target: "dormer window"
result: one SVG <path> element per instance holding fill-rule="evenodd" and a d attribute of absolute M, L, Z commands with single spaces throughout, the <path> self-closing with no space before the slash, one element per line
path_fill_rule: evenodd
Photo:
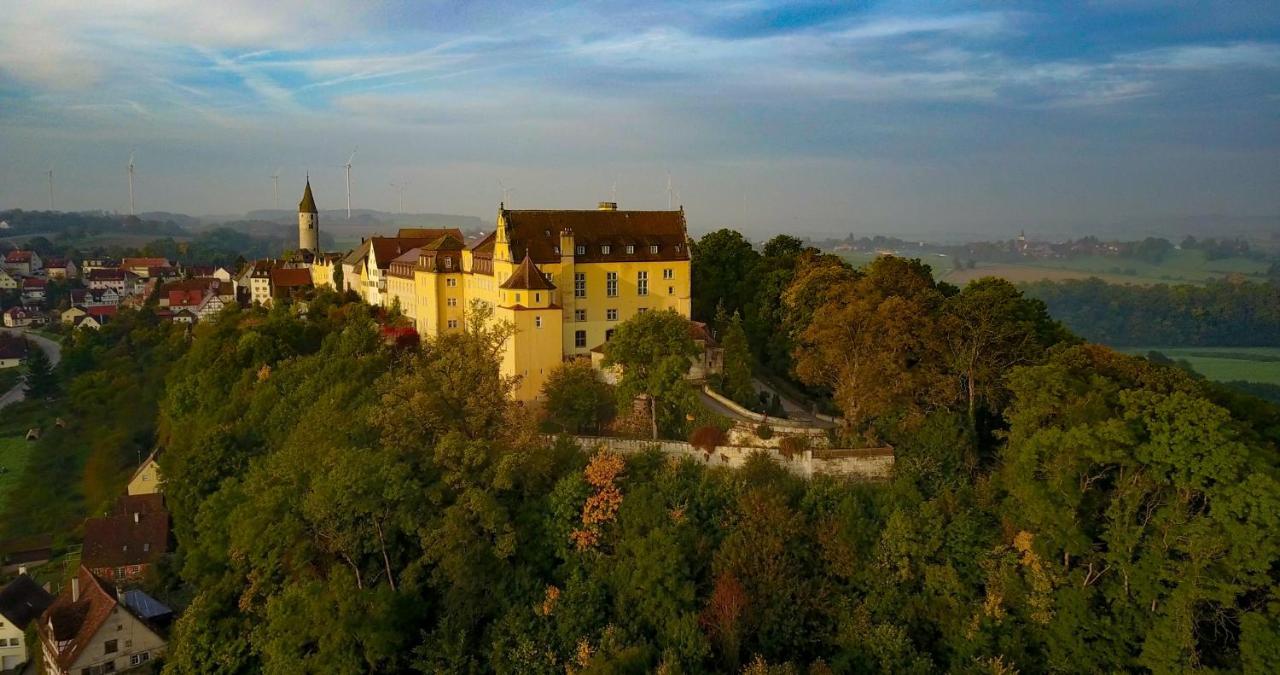
<path fill-rule="evenodd" d="M 601 253 L 604 255 L 608 255 L 611 251 L 611 246 L 609 245 L 602 245 L 601 248 Z"/>
<path fill-rule="evenodd" d="M 655 244 L 649 247 L 650 254 L 657 254 L 659 251 L 659 246 Z"/>
<path fill-rule="evenodd" d="M 583 245 L 577 245 L 576 248 L 576 255 L 585 255 L 586 251 L 586 247 Z"/>
<path fill-rule="evenodd" d="M 548 237 L 552 236 L 551 235 L 549 228 L 548 230 L 544 230 L 544 236 Z"/>
<path fill-rule="evenodd" d="M 675 251 L 677 252 L 681 251 L 681 244 L 675 244 Z"/>
<path fill-rule="evenodd" d="M 444 266 L 446 270 L 451 270 L 453 266 L 452 267 L 452 262 L 453 262 L 451 257 L 444 257 Z"/>
<path fill-rule="evenodd" d="M 630 255 L 634 254 L 635 250 L 635 249 L 634 245 L 627 245 L 626 248 L 626 252 L 629 256 Z"/>
<path fill-rule="evenodd" d="M 560 252 L 560 247 L 557 245 L 558 246 L 554 246 L 554 254 L 556 255 L 560 255 L 561 251 Z"/>

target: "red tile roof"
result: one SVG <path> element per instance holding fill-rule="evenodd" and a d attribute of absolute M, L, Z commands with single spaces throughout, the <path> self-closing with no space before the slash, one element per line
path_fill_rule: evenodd
<path fill-rule="evenodd" d="M 126 257 L 121 260 L 120 267 L 125 269 L 144 268 L 167 268 L 171 266 L 167 259 L 160 257 Z"/>
<path fill-rule="evenodd" d="M 168 551 L 170 521 L 168 513 L 164 508 L 162 496 L 157 494 L 124 496 L 119 499 L 113 512 L 104 517 L 87 519 L 85 523 L 82 562 L 91 569 L 108 568 L 152 563 Z"/>
<path fill-rule="evenodd" d="M 689 259 L 683 211 L 558 210 L 504 210 L 500 214 L 507 227 L 507 238 L 514 258 L 522 258 L 527 252 L 536 264 L 559 263 L 562 252 L 558 252 L 561 233 L 568 230 L 573 233 L 575 246 L 583 246 L 583 254 L 572 252 L 577 262 L 628 261 L 680 261 Z M 634 247 L 631 253 L 625 252 L 628 245 Z M 604 253 L 602 246 L 609 246 L 609 253 Z"/>
<path fill-rule="evenodd" d="M 69 669 L 90 644 L 98 631 L 119 605 L 115 589 L 105 585 L 82 564 L 78 570 L 75 578 L 79 588 L 79 598 L 72 600 L 73 585 L 69 583 L 42 615 L 36 627 L 44 643 L 56 652 L 56 660 L 61 669 Z"/>
<path fill-rule="evenodd" d="M 304 268 L 276 268 L 271 270 L 270 275 L 270 281 L 272 286 L 278 288 L 305 287 L 312 285 L 312 281 L 310 271 Z"/>
<path fill-rule="evenodd" d="M 23 250 L 10 250 L 5 257 L 5 261 L 11 263 L 21 263 L 30 262 L 32 259 L 32 252 Z"/>

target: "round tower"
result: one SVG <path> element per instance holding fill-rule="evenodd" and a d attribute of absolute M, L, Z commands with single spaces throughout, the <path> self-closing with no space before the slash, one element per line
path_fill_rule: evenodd
<path fill-rule="evenodd" d="M 299 250 L 319 253 L 318 238 L 318 211 L 312 193 L 308 178 L 304 193 L 299 205 L 298 220 Z"/>

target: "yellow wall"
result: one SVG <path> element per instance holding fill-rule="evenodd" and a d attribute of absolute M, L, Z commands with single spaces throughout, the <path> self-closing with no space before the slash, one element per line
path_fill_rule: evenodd
<path fill-rule="evenodd" d="M 152 494 L 160 492 L 162 480 L 158 464 L 152 459 L 148 459 L 128 484 L 127 491 L 129 495 Z"/>

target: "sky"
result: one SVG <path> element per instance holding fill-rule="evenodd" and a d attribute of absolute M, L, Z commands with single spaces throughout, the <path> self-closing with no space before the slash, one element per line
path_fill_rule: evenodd
<path fill-rule="evenodd" d="M 501 200 L 516 208 L 586 208 L 613 198 L 624 208 L 666 208 L 669 201 L 683 205 L 693 230 L 730 226 L 749 232 L 953 234 L 1119 230 L 1235 218 L 1280 218 L 1280 4 L 1274 0 L 1051 2 L 651 2 L 330 2 L 311 0 L 90 3 L 74 0 L 0 1 L 0 208 L 48 208 L 47 170 L 54 170 L 56 209 L 128 211 L 127 163 L 134 152 L 137 209 L 228 215 L 273 206 L 272 174 L 279 173 L 281 207 L 295 206 L 308 171 L 321 209 L 345 208 L 344 168 L 351 153 L 353 206 L 396 212 L 402 184 L 405 211 L 494 216 Z"/>

